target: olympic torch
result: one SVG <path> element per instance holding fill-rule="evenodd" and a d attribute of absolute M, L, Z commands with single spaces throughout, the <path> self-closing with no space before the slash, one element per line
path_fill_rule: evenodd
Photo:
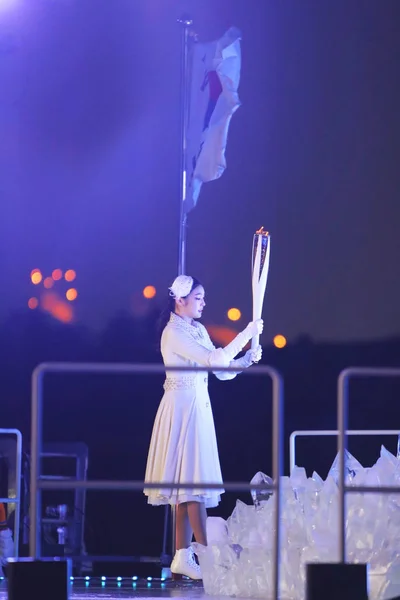
<path fill-rule="evenodd" d="M 253 307 L 253 321 L 261 318 L 269 268 L 270 254 L 270 235 L 262 228 L 256 232 L 253 237 L 252 264 L 252 285 Z M 259 344 L 259 335 L 252 337 L 251 346 L 254 350 Z"/>

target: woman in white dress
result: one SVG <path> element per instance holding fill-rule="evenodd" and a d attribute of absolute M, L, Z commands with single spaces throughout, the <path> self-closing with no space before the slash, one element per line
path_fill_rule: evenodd
<path fill-rule="evenodd" d="M 156 416 L 151 439 L 145 478 L 145 482 L 199 483 L 198 487 L 191 489 L 144 489 L 151 505 L 176 504 L 176 552 L 171 567 L 173 577 L 178 578 L 184 575 L 194 579 L 201 579 L 201 572 L 190 547 L 193 535 L 198 543 L 206 545 L 206 509 L 217 506 L 224 489 L 208 490 L 201 487 L 202 482 L 222 484 L 222 479 L 213 417 L 207 385 L 209 374 L 202 372 L 179 372 L 166 370 L 165 391 Z M 170 304 L 166 323 L 161 336 L 161 350 L 165 366 L 222 367 L 233 367 L 238 370 L 234 372 L 214 372 L 220 380 L 233 379 L 237 373 L 261 359 L 261 347 L 249 351 L 241 358 L 233 360 L 254 335 L 261 333 L 263 328 L 263 320 L 252 322 L 225 348 L 215 348 L 204 326 L 195 320 L 201 318 L 205 303 L 204 287 L 194 278 L 187 276 L 178 276 L 170 289 Z"/>

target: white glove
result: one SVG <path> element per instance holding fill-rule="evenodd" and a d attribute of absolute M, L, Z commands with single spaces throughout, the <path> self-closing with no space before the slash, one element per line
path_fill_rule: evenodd
<path fill-rule="evenodd" d="M 259 344 L 256 348 L 248 350 L 245 355 L 244 358 L 250 362 L 249 366 L 254 363 L 258 363 L 261 360 L 262 356 L 262 348 Z"/>
<path fill-rule="evenodd" d="M 244 356 L 232 362 L 235 363 L 230 365 L 241 369 L 250 367 L 251 365 L 260 361 L 262 356 L 262 348 L 260 345 L 255 348 L 247 351 Z"/>
<path fill-rule="evenodd" d="M 262 318 L 257 320 L 249 323 L 247 327 L 240 333 L 234 338 L 234 340 L 224 347 L 225 354 L 229 360 L 232 360 L 246 345 L 251 338 L 261 333 L 263 329 L 263 322 Z"/>
<path fill-rule="evenodd" d="M 251 350 L 247 350 L 246 354 L 240 358 L 239 359 L 243 367 L 246 369 L 252 365 L 253 364 L 261 360 L 262 353 L 262 349 L 261 346 L 257 346 L 257 348 L 252 348 Z"/>
<path fill-rule="evenodd" d="M 249 330 L 250 335 L 250 339 L 257 335 L 260 335 L 263 331 L 263 319 L 258 319 L 249 323 L 246 329 Z"/>

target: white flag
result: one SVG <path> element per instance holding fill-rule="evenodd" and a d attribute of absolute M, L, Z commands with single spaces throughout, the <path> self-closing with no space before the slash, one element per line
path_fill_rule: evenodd
<path fill-rule="evenodd" d="M 202 184 L 220 177 L 226 168 L 225 152 L 230 121 L 232 116 L 240 105 L 238 90 L 241 65 L 240 32 L 235 28 L 230 28 L 223 37 L 213 43 L 195 43 L 193 50 L 191 77 L 190 102 L 188 119 L 186 167 L 188 187 L 184 207 L 186 214 L 196 205 Z"/>

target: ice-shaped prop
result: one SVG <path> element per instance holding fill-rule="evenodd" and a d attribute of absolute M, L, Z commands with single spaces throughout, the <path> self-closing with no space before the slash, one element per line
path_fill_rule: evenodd
<path fill-rule="evenodd" d="M 266 489 L 264 490 L 252 490 L 251 495 L 255 506 L 259 506 L 270 498 L 272 494 L 271 490 Z M 273 485 L 273 480 L 262 472 L 257 472 L 255 476 L 252 479 L 250 483 L 252 485 Z"/>
<path fill-rule="evenodd" d="M 206 526 L 207 540 L 209 544 L 220 543 L 224 544 L 224 543 L 228 542 L 228 530 L 227 525 L 225 520 L 220 517 L 210 517 L 207 519 Z"/>
<path fill-rule="evenodd" d="M 273 548 L 275 492 L 265 490 L 252 492 L 253 505 L 248 505 L 238 500 L 235 509 L 227 521 L 217 518 L 208 518 L 207 523 L 208 547 L 193 544 L 201 566 L 205 591 L 209 594 L 253 598 L 267 598 L 271 596 L 273 577 Z M 315 472 L 308 479 L 304 469 L 295 466 L 290 477 L 281 477 L 281 543 L 280 600 L 305 600 L 305 565 L 309 562 L 335 562 L 339 560 L 338 543 L 338 457 L 336 457 L 325 481 Z M 350 493 L 346 498 L 346 525 L 347 559 L 351 563 L 368 563 L 369 600 L 387 600 L 400 595 L 400 495 Z M 364 468 L 350 453 L 346 452 L 346 485 L 400 486 L 400 459 L 382 447 L 378 461 L 371 468 Z M 258 471 L 250 483 L 271 485 L 273 481 L 266 475 Z"/>
<path fill-rule="evenodd" d="M 353 480 L 355 476 L 363 470 L 362 465 L 345 449 L 345 470 L 346 484 L 348 484 Z M 334 461 L 328 474 L 330 476 L 338 483 L 339 477 L 339 455 L 337 455 Z"/>

